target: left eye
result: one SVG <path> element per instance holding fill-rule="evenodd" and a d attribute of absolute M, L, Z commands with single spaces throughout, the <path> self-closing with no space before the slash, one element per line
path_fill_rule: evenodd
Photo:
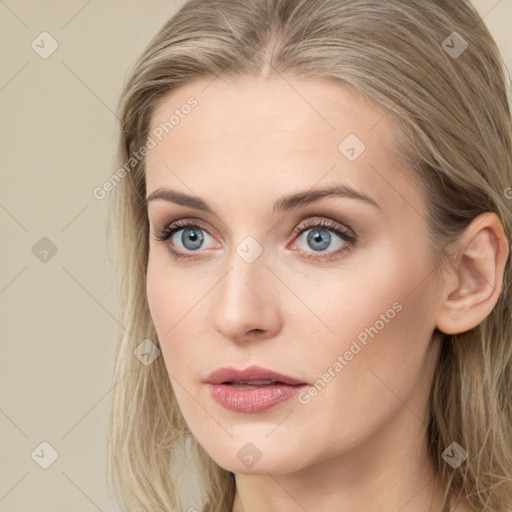
<path fill-rule="evenodd" d="M 314 226 L 304 228 L 300 230 L 297 240 L 306 244 L 306 247 L 299 247 L 299 250 L 308 252 L 311 248 L 315 253 L 323 252 L 336 253 L 349 248 L 355 241 L 353 236 L 334 225 L 319 224 Z M 338 240 L 338 243 L 333 247 L 331 247 L 333 240 L 333 233 Z"/>

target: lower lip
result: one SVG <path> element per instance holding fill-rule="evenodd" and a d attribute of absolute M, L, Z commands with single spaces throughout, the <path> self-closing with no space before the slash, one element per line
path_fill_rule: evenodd
<path fill-rule="evenodd" d="M 226 384 L 208 384 L 212 398 L 222 406 L 231 411 L 247 413 L 256 413 L 265 411 L 297 395 L 307 385 L 297 385 L 275 384 L 257 388 L 249 389 L 238 388 L 232 385 Z"/>

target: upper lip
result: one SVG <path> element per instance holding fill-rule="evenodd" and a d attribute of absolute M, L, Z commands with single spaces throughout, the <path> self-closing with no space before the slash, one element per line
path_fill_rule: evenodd
<path fill-rule="evenodd" d="M 272 370 L 256 366 L 250 366 L 242 370 L 231 367 L 226 367 L 220 368 L 212 372 L 204 381 L 211 384 L 236 383 L 245 383 L 255 381 L 269 380 L 273 382 L 277 382 L 289 385 L 302 385 L 307 383 Z"/>

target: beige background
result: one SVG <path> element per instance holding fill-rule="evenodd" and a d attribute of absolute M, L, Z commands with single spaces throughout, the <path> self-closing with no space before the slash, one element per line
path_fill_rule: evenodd
<path fill-rule="evenodd" d="M 1 160 L 0 219 L 2 230 L 2 258 L 0 281 L 2 336 L 0 407 L 1 455 L 0 512 L 76 512 L 113 511 L 105 483 L 105 431 L 112 378 L 116 326 L 116 285 L 106 239 L 107 200 L 96 200 L 91 193 L 114 171 L 113 156 L 117 130 L 115 112 L 122 84 L 135 58 L 182 0 L 109 1 L 0 1 L 1 72 L 0 77 Z M 475 3 L 502 50 L 508 68 L 512 71 L 512 41 L 510 35 L 512 0 L 479 0 Z M 58 42 L 58 49 L 45 60 L 30 45 L 45 30 Z M 31 250 L 45 236 L 58 248 L 43 263 Z M 59 454 L 49 469 L 42 469 L 35 461 L 48 460 L 49 449 L 38 445 L 46 440 Z"/>

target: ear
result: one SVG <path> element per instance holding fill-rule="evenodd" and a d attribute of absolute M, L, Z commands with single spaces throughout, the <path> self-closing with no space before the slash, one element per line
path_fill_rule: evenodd
<path fill-rule="evenodd" d="M 459 240 L 457 253 L 452 260 L 453 267 L 443 289 L 442 306 L 437 321 L 437 328 L 442 332 L 448 334 L 455 334 L 467 331 L 478 325 L 490 314 L 497 302 L 502 288 L 504 270 L 510 251 L 509 241 L 505 234 L 501 221 L 495 213 L 487 212 L 475 218 L 462 234 Z"/>

